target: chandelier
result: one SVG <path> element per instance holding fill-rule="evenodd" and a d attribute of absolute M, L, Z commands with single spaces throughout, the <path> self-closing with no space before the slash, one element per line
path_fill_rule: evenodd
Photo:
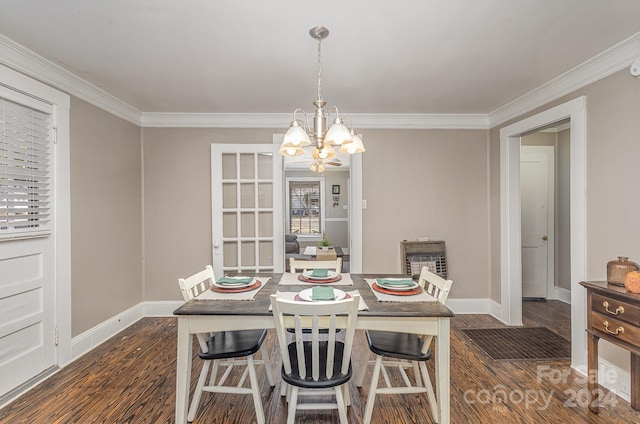
<path fill-rule="evenodd" d="M 308 115 L 303 109 L 297 108 L 293 114 L 293 119 L 280 147 L 279 153 L 284 156 L 295 156 L 302 155 L 306 146 L 314 146 L 311 155 L 313 162 L 310 168 L 313 172 L 325 172 L 325 165 L 341 166 L 333 146 L 337 147 L 340 153 L 349 154 L 360 153 L 366 151 L 362 141 L 355 131 L 348 116 L 343 118 L 350 123 L 351 128 L 347 128 L 339 114 L 338 108 L 334 106 L 329 107 L 327 112 L 323 109 L 326 104 L 322 97 L 321 88 L 321 41 L 329 35 L 328 29 L 322 26 L 316 26 L 309 30 L 310 36 L 318 41 L 317 99 L 313 103 L 316 107 L 313 119 L 313 128 L 309 123 Z M 335 112 L 333 124 L 327 130 L 327 118 Z M 296 118 L 299 112 L 304 116 L 304 120 Z"/>

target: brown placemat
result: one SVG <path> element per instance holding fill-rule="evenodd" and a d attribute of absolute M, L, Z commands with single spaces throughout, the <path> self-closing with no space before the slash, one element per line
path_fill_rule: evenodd
<path fill-rule="evenodd" d="M 462 329 L 462 332 L 494 360 L 506 361 L 529 360 L 569 360 L 571 356 L 571 343 L 557 334 L 544 327 L 510 327 L 506 328 Z"/>

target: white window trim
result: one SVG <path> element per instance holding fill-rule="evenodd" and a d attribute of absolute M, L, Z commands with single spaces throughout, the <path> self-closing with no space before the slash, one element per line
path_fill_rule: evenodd
<path fill-rule="evenodd" d="M 325 213 L 326 208 L 325 201 L 325 181 L 323 177 L 286 177 L 285 202 L 285 226 L 287 233 L 290 228 L 290 190 L 289 186 L 291 181 L 296 182 L 320 182 L 320 201 L 321 205 L 320 216 L 320 234 L 316 235 L 298 234 L 298 238 L 302 240 L 314 241 L 322 239 L 322 234 L 325 230 L 326 226 Z"/>

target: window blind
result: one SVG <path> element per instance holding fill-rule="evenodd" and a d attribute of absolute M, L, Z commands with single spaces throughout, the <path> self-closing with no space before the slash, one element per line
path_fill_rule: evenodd
<path fill-rule="evenodd" d="M 289 181 L 289 232 L 305 235 L 316 235 L 322 233 L 321 222 L 322 208 L 320 195 L 321 187 L 320 180 L 316 181 Z"/>
<path fill-rule="evenodd" d="M 27 237 L 46 235 L 51 233 L 51 194 L 50 143 L 51 115 L 24 105 L 0 97 L 0 239 Z"/>

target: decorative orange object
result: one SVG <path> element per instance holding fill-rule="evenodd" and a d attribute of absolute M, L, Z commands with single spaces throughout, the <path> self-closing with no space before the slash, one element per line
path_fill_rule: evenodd
<path fill-rule="evenodd" d="M 627 273 L 624 284 L 627 290 L 634 293 L 640 293 L 640 271 L 634 271 Z"/>

